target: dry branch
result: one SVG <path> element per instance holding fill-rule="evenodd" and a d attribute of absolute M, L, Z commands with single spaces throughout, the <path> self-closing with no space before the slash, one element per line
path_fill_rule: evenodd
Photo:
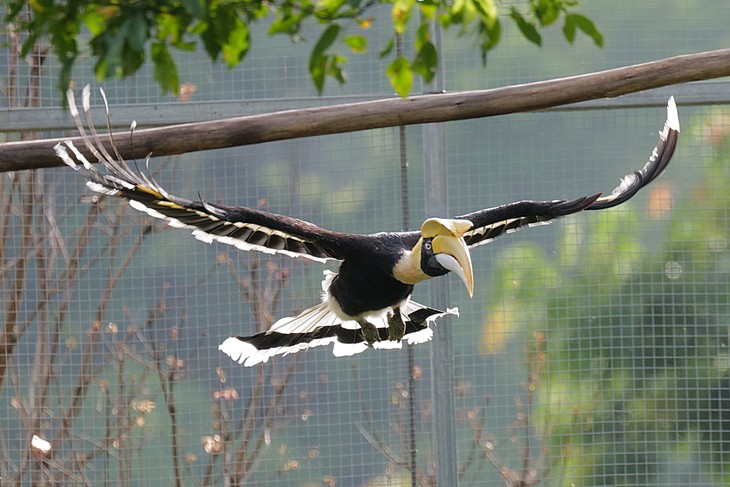
<path fill-rule="evenodd" d="M 136 131 L 132 145 L 127 134 L 116 134 L 116 144 L 124 159 L 142 158 L 148 154 L 163 156 L 282 140 L 405 125 L 451 121 L 537 110 L 601 98 L 612 97 L 687 82 L 730 76 L 730 48 L 694 54 L 679 56 L 632 66 L 558 79 L 485 90 L 413 96 L 405 99 L 396 98 L 323 107 L 276 112 L 267 114 L 177 125 Z M 51 147 L 62 139 L 49 139 L 31 142 L 16 142 L 0 144 L 0 172 L 32 169 L 62 165 Z"/>

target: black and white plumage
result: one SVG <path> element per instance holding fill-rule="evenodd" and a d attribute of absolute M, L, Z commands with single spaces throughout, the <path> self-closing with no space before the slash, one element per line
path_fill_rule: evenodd
<path fill-rule="evenodd" d="M 594 194 L 570 200 L 522 201 L 460 215 L 450 219 L 431 218 L 425 221 L 419 231 L 382 233 L 365 235 L 334 232 L 302 220 L 241 206 L 230 206 L 180 198 L 170 194 L 143 172 L 133 170 L 119 155 L 112 156 L 104 147 L 88 117 L 90 97 L 88 87 L 83 92 L 83 108 L 87 124 L 85 128 L 75 104 L 73 93 L 69 91 L 69 105 L 86 147 L 103 166 L 104 172 L 88 161 L 70 141 L 57 145 L 54 150 L 65 163 L 85 176 L 90 190 L 126 198 L 134 208 L 168 222 L 170 226 L 190 229 L 197 239 L 209 243 L 218 242 L 242 249 L 325 262 L 331 260 L 341 261 L 338 273 L 325 271 L 321 302 L 295 316 L 280 319 L 266 332 L 246 337 L 229 337 L 218 348 L 239 363 L 249 366 L 264 362 L 274 355 L 290 353 L 320 345 L 333 344 L 333 353 L 338 356 L 352 355 L 368 348 L 400 348 L 403 341 L 413 344 L 428 341 L 432 336 L 431 323 L 444 314 L 458 315 L 457 309 L 437 310 L 414 302 L 410 299 L 415 285 L 425 280 L 452 272 L 462 279 L 471 297 L 474 283 L 469 249 L 484 244 L 501 235 L 585 210 L 607 209 L 625 202 L 662 173 L 670 161 L 678 141 L 679 121 L 674 99 L 670 98 L 667 109 L 667 119 L 657 144 L 643 168 L 624 177 L 609 195 Z"/>

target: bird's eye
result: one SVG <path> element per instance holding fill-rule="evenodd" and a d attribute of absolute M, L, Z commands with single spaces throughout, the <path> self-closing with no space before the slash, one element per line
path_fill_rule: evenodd
<path fill-rule="evenodd" d="M 428 242 L 428 241 L 424 243 L 424 246 L 425 250 L 430 251 L 432 250 L 432 246 L 431 242 Z"/>

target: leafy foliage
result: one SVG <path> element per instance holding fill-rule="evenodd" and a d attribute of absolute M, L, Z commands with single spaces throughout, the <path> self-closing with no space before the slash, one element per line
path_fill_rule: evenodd
<path fill-rule="evenodd" d="M 431 25 L 436 21 L 444 28 L 457 28 L 459 32 L 477 40 L 484 61 L 487 53 L 498 44 L 502 33 L 501 16 L 496 0 L 380 0 L 277 0 L 273 2 L 258 0 L 186 0 L 142 1 L 115 0 L 58 2 L 51 0 L 9 0 L 5 21 L 30 34 L 23 45 L 23 54 L 27 54 L 37 42 L 48 42 L 62 65 L 58 88 L 64 91 L 69 83 L 73 66 L 85 48 L 78 43 L 79 35 L 85 27 L 91 34 L 89 46 L 95 60 L 95 73 L 98 79 L 131 76 L 148 60 L 152 61 L 155 78 L 163 92 L 177 93 L 180 86 L 178 71 L 171 50 L 190 51 L 197 49 L 200 43 L 211 59 L 223 62 L 230 67 L 238 66 L 252 46 L 251 25 L 270 18 L 269 35 L 286 35 L 297 41 L 304 26 L 314 23 L 323 25 L 311 51 L 309 65 L 311 79 L 318 92 L 322 93 L 327 77 L 345 83 L 346 51 L 359 55 L 367 51 L 368 41 L 363 33 L 373 23 L 372 10 L 383 3 L 391 5 L 392 36 L 390 46 L 394 44 L 395 36 L 407 36 L 415 24 L 412 54 L 408 56 L 396 55 L 387 68 L 386 73 L 395 91 L 403 97 L 409 94 L 417 76 L 427 83 L 433 79 L 439 61 L 436 48 L 430 37 Z M 575 12 L 576 0 L 528 0 L 524 5 L 510 7 L 508 16 L 531 43 L 542 45 L 540 30 L 564 19 L 563 34 L 573 44 L 578 30 L 590 37 L 597 46 L 602 46 L 603 38 L 591 20 Z M 384 49 L 381 56 L 392 56 L 392 49 Z"/>

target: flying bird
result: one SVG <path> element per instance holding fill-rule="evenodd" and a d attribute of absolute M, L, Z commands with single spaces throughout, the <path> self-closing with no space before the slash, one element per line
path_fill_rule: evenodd
<path fill-rule="evenodd" d="M 459 315 L 457 309 L 438 310 L 415 302 L 411 299 L 415 284 L 453 272 L 463 282 L 470 297 L 475 290 L 470 250 L 504 234 L 585 210 L 602 210 L 624 203 L 663 172 L 670 161 L 676 146 L 680 129 L 674 97 L 668 100 L 667 118 L 657 144 L 644 167 L 622 178 L 619 185 L 605 196 L 600 193 L 569 200 L 521 201 L 448 218 L 428 218 L 417 231 L 351 234 L 327 230 L 307 221 L 242 206 L 231 206 L 200 200 L 190 200 L 171 195 L 151 177 L 121 158 L 112 143 L 113 157 L 102 143 L 89 117 L 90 96 L 88 86 L 83 92 L 82 105 L 87 127 L 82 122 L 71 89 L 68 94 L 71 112 L 87 150 L 101 163 L 102 170 L 93 164 L 68 140 L 55 146 L 56 153 L 66 164 L 84 175 L 91 190 L 128 199 L 133 208 L 168 222 L 170 226 L 192 230 L 194 237 L 206 243 L 219 242 L 242 250 L 276 254 L 322 262 L 340 261 L 338 272 L 324 271 L 321 302 L 296 315 L 279 319 L 268 331 L 249 336 L 228 337 L 218 348 L 231 358 L 247 367 L 266 362 L 274 355 L 290 353 L 332 343 L 335 356 L 349 356 L 369 349 L 400 348 L 403 342 L 414 344 L 430 340 L 433 333 L 430 325 L 438 318 L 447 314 Z M 108 120 L 108 104 L 102 90 Z"/>

